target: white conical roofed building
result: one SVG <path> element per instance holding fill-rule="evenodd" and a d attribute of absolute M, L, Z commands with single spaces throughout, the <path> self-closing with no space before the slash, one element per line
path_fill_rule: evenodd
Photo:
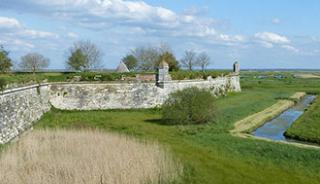
<path fill-rule="evenodd" d="M 121 61 L 116 70 L 116 72 L 121 73 L 125 73 L 130 72 L 130 71 L 125 64 L 126 63 L 124 63 Z"/>

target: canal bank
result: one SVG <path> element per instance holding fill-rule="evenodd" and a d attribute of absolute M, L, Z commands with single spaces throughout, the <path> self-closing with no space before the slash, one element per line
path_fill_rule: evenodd
<path fill-rule="evenodd" d="M 298 119 L 316 98 L 316 96 L 312 95 L 308 95 L 303 92 L 298 92 L 293 95 L 288 99 L 279 100 L 277 103 L 262 111 L 249 116 L 235 123 L 234 129 L 230 131 L 232 135 L 245 138 L 251 138 L 282 143 L 295 145 L 301 147 L 305 147 L 320 148 L 318 145 L 314 145 L 297 141 L 291 139 L 287 139 L 284 135 L 285 131 Z"/>

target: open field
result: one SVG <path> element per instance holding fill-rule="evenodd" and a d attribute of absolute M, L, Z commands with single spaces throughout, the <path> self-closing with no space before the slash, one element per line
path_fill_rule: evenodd
<path fill-rule="evenodd" d="M 171 156 L 163 148 L 156 144 L 146 143 L 124 136 L 117 135 L 94 130 L 79 130 L 75 131 L 69 130 L 36 130 L 23 137 L 23 138 L 9 147 L 1 154 L 0 161 L 0 180 L 2 184 L 20 184 L 24 183 L 41 184 L 68 184 L 73 183 L 98 184 L 117 184 L 130 183 L 134 184 L 147 183 L 170 183 L 176 179 L 182 171 L 182 167 L 173 160 Z"/>
<path fill-rule="evenodd" d="M 159 109 L 143 110 L 119 110 L 97 111 L 63 111 L 54 109 L 48 113 L 35 125 L 35 129 L 51 128 L 75 129 L 97 129 L 108 132 L 114 132 L 135 137 L 142 140 L 156 141 L 166 147 L 172 152 L 174 157 L 180 161 L 184 169 L 183 177 L 175 183 L 197 183 L 202 184 L 223 183 L 268 183 L 320 183 L 320 150 L 302 148 L 261 140 L 247 139 L 233 136 L 229 133 L 234 127 L 234 123 L 248 116 L 261 111 L 274 104 L 279 100 L 290 98 L 294 93 L 302 91 L 318 93 L 320 89 L 320 79 L 296 79 L 292 78 L 280 79 L 271 78 L 263 79 L 249 77 L 242 80 L 243 93 L 230 94 L 226 97 L 221 97 L 216 101 L 219 112 L 215 121 L 207 125 L 173 126 L 165 125 L 161 120 L 161 113 Z"/>
<path fill-rule="evenodd" d="M 286 136 L 303 141 L 306 141 L 320 144 L 320 98 L 318 98 L 312 106 L 307 110 L 303 116 L 299 119 L 290 127 L 286 133 Z"/>
<path fill-rule="evenodd" d="M 309 91 L 318 92 L 320 84 L 318 80 L 288 79 L 244 79 L 242 82 L 243 92 L 219 98 L 217 104 L 219 111 L 216 121 L 206 125 L 192 126 L 172 126 L 164 125 L 160 119 L 161 115 L 160 110 L 135 110 L 123 111 L 119 110 L 101 111 L 65 111 L 55 110 L 46 114 L 43 118 L 36 126 L 36 128 L 96 128 L 108 131 L 112 131 L 134 136 L 138 138 L 158 141 L 172 150 L 175 156 L 181 160 L 184 167 L 184 176 L 181 183 L 199 183 L 203 184 L 220 183 L 320 183 L 320 152 L 317 150 L 301 148 L 267 141 L 247 139 L 232 136 L 229 131 L 234 128 L 234 123 L 254 113 L 259 112 L 275 103 L 280 99 L 285 99 L 291 97 L 295 92 L 304 91 Z"/>

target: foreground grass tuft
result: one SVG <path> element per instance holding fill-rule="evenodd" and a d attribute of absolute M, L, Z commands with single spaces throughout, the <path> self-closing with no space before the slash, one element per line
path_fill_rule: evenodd
<path fill-rule="evenodd" d="M 87 130 L 35 130 L 17 142 L 12 144 L 1 154 L 0 161 L 0 180 L 2 184 L 19 184 L 23 183 L 42 184 L 78 184 L 82 183 L 89 184 L 120 184 L 129 183 L 133 184 L 148 183 L 169 183 L 176 180 L 181 171 L 181 167 L 173 161 L 163 148 L 156 144 L 144 143 L 135 139 L 99 131 Z"/>

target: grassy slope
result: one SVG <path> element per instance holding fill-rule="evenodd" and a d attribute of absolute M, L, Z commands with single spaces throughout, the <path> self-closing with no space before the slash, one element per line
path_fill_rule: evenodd
<path fill-rule="evenodd" d="M 320 99 L 319 97 L 316 101 L 308 110 L 298 121 L 294 123 L 292 127 L 290 127 L 286 133 L 287 134 L 285 135 L 299 140 L 312 142 L 316 143 L 320 143 Z"/>
<path fill-rule="evenodd" d="M 46 114 L 36 126 L 36 128 L 41 128 L 45 127 L 54 128 L 96 128 L 128 134 L 139 138 L 156 140 L 170 147 L 174 153 L 186 166 L 186 174 L 183 183 L 299 183 L 320 183 L 320 152 L 316 150 L 304 149 L 291 146 L 257 140 L 245 139 L 231 136 L 228 132 L 233 128 L 233 123 L 249 115 L 262 110 L 276 102 L 277 99 L 291 96 L 296 91 L 307 90 L 318 91 L 318 81 L 310 80 L 306 81 L 289 79 L 284 81 L 267 79 L 262 81 L 245 79 L 243 82 L 244 89 L 243 93 L 237 94 L 232 94 L 227 97 L 220 98 L 217 102 L 220 109 L 220 114 L 217 118 L 216 122 L 208 125 L 180 127 L 181 126 L 169 126 L 161 125 L 160 114 L 157 110 L 115 111 L 103 111 L 83 112 L 71 111 L 73 112 L 55 110 Z"/>

